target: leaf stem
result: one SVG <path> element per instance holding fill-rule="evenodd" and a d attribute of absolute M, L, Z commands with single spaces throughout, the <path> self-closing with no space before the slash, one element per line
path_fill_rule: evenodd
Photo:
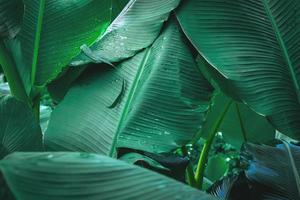
<path fill-rule="evenodd" d="M 0 63 L 2 67 L 5 76 L 8 82 L 11 91 L 12 92 L 10 93 L 18 99 L 29 105 L 31 105 L 29 98 L 27 94 L 23 83 L 14 63 L 5 46 L 4 42 L 0 40 Z"/>
<path fill-rule="evenodd" d="M 133 102 L 134 96 L 136 95 L 136 91 L 140 82 L 140 81 L 145 69 L 145 67 L 150 56 L 151 50 L 151 48 L 148 48 L 146 51 L 142 61 L 138 69 L 136 76 L 128 93 L 128 99 L 125 104 L 122 113 L 117 129 L 117 133 L 114 137 L 111 149 L 109 155 L 111 157 L 116 157 L 116 146 L 120 131 L 123 126 Z"/>
<path fill-rule="evenodd" d="M 242 133 L 244 141 L 245 142 L 247 142 L 247 136 L 246 132 L 242 118 L 241 113 L 239 107 L 237 103 L 235 103 L 236 110 L 239 120 Z"/>
<path fill-rule="evenodd" d="M 189 185 L 193 187 L 196 187 L 196 183 L 195 176 L 194 172 L 193 167 L 189 161 L 187 168 L 187 176 Z M 183 146 L 181 149 L 183 156 L 185 156 L 189 157 L 187 148 L 185 147 L 187 146 Z"/>
<path fill-rule="evenodd" d="M 35 82 L 36 72 L 37 71 L 38 55 L 39 50 L 40 42 L 42 27 L 44 13 L 45 7 L 45 0 L 40 0 L 39 9 L 37 25 L 35 34 L 34 43 L 34 49 L 32 62 L 31 69 L 32 69 L 31 74 L 31 85 L 33 86 Z"/>
<path fill-rule="evenodd" d="M 205 170 L 206 164 L 208 159 L 209 151 L 211 147 L 216 134 L 223 120 L 233 101 L 231 99 L 226 105 L 223 111 L 216 121 L 212 127 L 207 139 L 201 152 L 197 167 L 195 176 L 196 184 L 197 188 L 202 189 L 203 181 Z"/>

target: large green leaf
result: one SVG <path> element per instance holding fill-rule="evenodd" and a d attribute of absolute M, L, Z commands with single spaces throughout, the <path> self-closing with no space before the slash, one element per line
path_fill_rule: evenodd
<path fill-rule="evenodd" d="M 198 131 L 202 124 L 203 116 L 207 109 L 211 94 L 212 88 L 199 71 L 188 47 L 187 42 L 174 22 L 171 22 L 152 46 L 132 58 L 121 63 L 115 68 L 99 67 L 97 71 L 85 74 L 70 90 L 63 100 L 57 107 L 52 114 L 45 138 L 45 143 L 50 150 L 64 150 L 94 152 L 105 154 L 113 153 L 115 146 L 142 150 L 150 152 L 166 152 L 181 146 L 190 140 L 193 135 Z"/>
<path fill-rule="evenodd" d="M 80 53 L 80 45 L 85 44 L 90 45 L 95 41 L 97 37 L 103 33 L 110 22 L 112 2 L 111 0 L 104 0 L 100 1 L 96 0 L 70 0 L 58 1 L 36 0 L 24 0 L 25 10 L 22 27 L 20 32 L 15 40 L 9 40 L 7 46 L 11 51 L 21 75 L 25 84 L 40 86 L 44 85 L 56 77 L 69 62 L 74 57 Z M 30 81 L 28 84 L 28 78 Z"/>
<path fill-rule="evenodd" d="M 187 0 L 177 12 L 181 24 L 184 31 L 199 51 L 205 58 L 226 80 L 243 101 L 250 105 L 253 109 L 262 114 L 268 116 L 277 129 L 286 134 L 297 139 L 300 139 L 300 107 L 299 103 L 300 99 L 300 53 L 300 2 L 297 0 L 289 0 L 285 1 L 275 0 L 246 1 L 242 0 L 231 1 L 215 0 Z"/>
<path fill-rule="evenodd" d="M 72 61 L 71 65 L 78 65 L 90 62 L 116 62 L 135 55 L 139 51 L 151 45 L 159 34 L 164 21 L 166 21 L 171 11 L 176 8 L 180 1 L 181 0 L 153 0 L 149 1 L 145 0 L 131 0 L 120 14 L 103 35 L 97 39 L 97 42 L 89 48 L 86 47 L 82 48 L 83 53 Z"/>
<path fill-rule="evenodd" d="M 70 68 L 66 69 L 53 81 L 49 84 L 48 85 L 48 90 L 53 100 L 57 102 L 60 102 L 63 98 L 67 92 L 71 85 L 85 69 L 87 65 L 85 65 L 78 68 Z M 111 17 L 111 21 L 115 19 L 117 16 L 122 10 L 125 7 L 129 0 L 111 0 L 111 6 L 112 12 Z"/>
<path fill-rule="evenodd" d="M 147 200 L 172 199 L 182 199 L 213 200 L 214 198 L 204 193 L 166 177 L 142 168 L 128 164 L 122 161 L 115 160 L 111 158 L 95 154 L 79 153 L 58 153 L 15 153 L 7 157 L 0 162 L 0 167 L 10 188 L 17 199 L 28 200 L 67 200 L 65 199 L 80 200 L 111 199 L 120 200 L 131 199 L 129 200 L 143 199 Z"/>
<path fill-rule="evenodd" d="M 22 0 L 0 0 L 0 38 L 12 38 L 16 36 L 16 35 L 20 30 L 22 20 L 23 12 L 23 5 Z"/>
<path fill-rule="evenodd" d="M 212 104 L 206 116 L 205 122 L 202 130 L 199 136 L 206 137 L 211 131 L 213 125 L 219 117 L 223 113 L 225 109 L 225 105 L 231 103 L 219 127 L 218 132 L 221 132 L 226 142 L 230 143 L 239 149 L 244 142 L 263 143 L 270 141 L 275 139 L 275 135 L 276 131 L 267 120 L 266 118 L 256 113 L 249 108 L 245 105 L 241 103 L 236 102 L 222 93 L 221 92 L 217 92 L 212 101 Z"/>
<path fill-rule="evenodd" d="M 10 96 L 6 96 L 4 97 L 0 97 L 0 138 L 1 142 L 0 147 L 0 159 L 6 155 L 15 151 L 36 151 L 42 149 L 42 135 L 41 130 L 31 110 L 28 106 L 21 102 Z"/>

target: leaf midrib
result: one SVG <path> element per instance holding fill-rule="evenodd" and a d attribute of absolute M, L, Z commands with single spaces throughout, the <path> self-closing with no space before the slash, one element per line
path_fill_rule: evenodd
<path fill-rule="evenodd" d="M 293 84 L 296 90 L 297 99 L 300 104 L 300 88 L 299 84 L 297 80 L 296 74 L 291 61 L 290 58 L 288 51 L 284 42 L 281 34 L 277 24 L 269 6 L 267 2 L 267 0 L 263 0 L 263 4 L 266 11 L 266 13 L 269 18 L 274 31 L 278 42 L 281 49 L 284 55 L 285 56 L 283 56 L 288 66 L 289 71 L 292 79 Z"/>
<path fill-rule="evenodd" d="M 45 7 L 46 0 L 40 0 L 39 5 L 39 10 L 37 24 L 34 41 L 34 45 L 32 62 L 31 69 L 31 85 L 33 86 L 35 82 L 37 68 L 39 49 L 40 45 L 41 35 L 43 20 L 44 15 Z"/>
<path fill-rule="evenodd" d="M 132 85 L 129 91 L 128 97 L 121 114 L 121 117 L 119 121 L 116 133 L 114 136 L 112 144 L 109 155 L 110 157 L 114 157 L 115 153 L 115 147 L 117 143 L 118 137 L 120 133 L 120 129 L 121 129 L 125 121 L 131 107 L 132 103 L 132 102 L 137 91 L 137 88 L 138 86 L 148 60 L 151 52 L 151 47 L 150 47 L 145 50 L 146 51 L 140 66 L 139 65 L 138 71 L 135 77 Z"/>

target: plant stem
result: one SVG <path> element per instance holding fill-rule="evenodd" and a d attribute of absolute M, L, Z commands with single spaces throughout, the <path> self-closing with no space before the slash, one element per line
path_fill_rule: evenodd
<path fill-rule="evenodd" d="M 193 168 L 190 162 L 189 161 L 187 168 L 187 176 L 189 185 L 193 187 L 196 187 L 196 182 L 194 173 Z M 188 154 L 188 152 L 186 146 L 184 146 L 181 148 L 183 156 L 185 156 L 189 157 Z"/>
<path fill-rule="evenodd" d="M 237 103 L 235 103 L 236 109 L 237 114 L 239 119 L 240 125 L 242 132 L 244 141 L 247 142 L 247 136 L 246 132 L 242 118 L 241 113 L 239 107 Z"/>
<path fill-rule="evenodd" d="M 212 127 L 207 139 L 201 152 L 197 167 L 195 176 L 196 184 L 197 188 L 202 189 L 204 175 L 206 164 L 208 159 L 209 151 L 211 147 L 216 134 L 226 114 L 229 109 L 230 105 L 232 104 L 232 100 L 231 99 L 226 105 L 223 111 Z"/>
<path fill-rule="evenodd" d="M 4 72 L 4 73 L 9 85 L 11 93 L 13 96 L 29 105 L 30 105 L 30 101 L 25 89 L 24 85 L 18 72 L 15 65 L 5 46 L 3 42 L 3 41 L 0 40 L 0 63 Z"/>
<path fill-rule="evenodd" d="M 38 17 L 36 30 L 35 34 L 34 45 L 34 49 L 32 62 L 31 69 L 31 84 L 32 86 L 35 84 L 36 72 L 37 70 L 38 56 L 40 44 L 41 33 L 42 29 L 43 21 L 44 14 L 46 1 L 44 0 L 40 0 Z"/>

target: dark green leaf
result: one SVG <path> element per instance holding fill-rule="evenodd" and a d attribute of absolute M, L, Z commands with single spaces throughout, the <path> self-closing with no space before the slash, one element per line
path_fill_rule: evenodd
<path fill-rule="evenodd" d="M 95 154 L 79 153 L 58 153 L 15 153 L 7 157 L 0 162 L 0 167 L 8 185 L 17 199 L 28 200 L 65 200 L 69 199 L 76 200 L 85 200 L 106 199 L 123 200 L 128 199 L 132 200 L 143 199 L 148 200 L 182 199 L 213 200 L 214 198 L 204 193 L 166 177 L 139 167 L 128 164 L 122 161 L 115 160 L 111 158 Z"/>
<path fill-rule="evenodd" d="M 15 37 L 20 30 L 22 19 L 24 7 L 22 0 L 0 0 L 0 38 L 11 38 Z"/>
<path fill-rule="evenodd" d="M 49 84 L 48 84 L 47 88 L 50 95 L 52 99 L 56 102 L 60 102 L 64 97 L 70 88 L 72 84 L 81 74 L 86 68 L 86 66 L 81 66 L 83 67 L 70 68 L 66 69 L 60 76 Z"/>
<path fill-rule="evenodd" d="M 120 148 L 122 149 L 118 149 L 118 157 L 121 152 L 120 159 L 121 159 L 127 162 L 141 166 L 148 169 L 152 170 L 170 177 L 182 182 L 185 182 L 185 175 L 186 169 L 189 163 L 189 161 L 188 157 L 183 157 L 173 153 L 168 153 L 156 154 L 143 151 L 139 150 L 124 148 Z"/>
<path fill-rule="evenodd" d="M 0 97 L 0 138 L 1 142 L 0 147 L 0 159 L 10 153 L 17 151 L 36 151 L 42 149 L 42 137 L 41 130 L 31 110 L 28 106 L 21 102 L 10 96 Z"/>
<path fill-rule="evenodd" d="M 299 175 L 300 169 L 300 147 L 284 142 L 275 147 L 263 145 L 259 145 L 247 144 L 243 152 L 245 159 L 249 159 L 250 166 L 246 173 L 247 178 L 253 181 L 269 187 L 273 189 L 271 193 L 264 194 L 267 200 L 267 197 L 277 199 L 281 199 L 296 200 L 300 199 L 300 179 Z"/>

